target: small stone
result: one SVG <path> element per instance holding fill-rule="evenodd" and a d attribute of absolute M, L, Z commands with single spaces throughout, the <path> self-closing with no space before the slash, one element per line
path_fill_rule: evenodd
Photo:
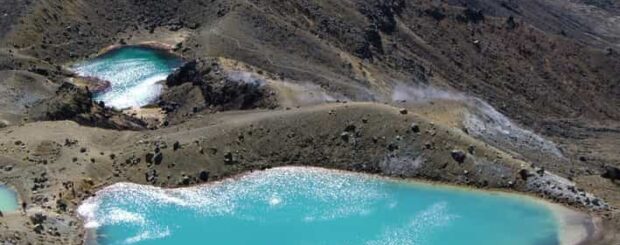
<path fill-rule="evenodd" d="M 33 229 L 34 232 L 38 234 L 41 234 L 43 232 L 44 228 L 42 224 L 36 224 Z"/>
<path fill-rule="evenodd" d="M 163 159 L 163 155 L 160 151 L 159 153 L 156 153 L 153 157 L 153 163 L 156 165 L 162 164 L 161 163 Z"/>
<path fill-rule="evenodd" d="M 181 182 L 182 185 L 189 185 L 191 181 L 190 177 L 188 176 L 183 176 Z"/>
<path fill-rule="evenodd" d="M 417 123 L 413 123 L 412 122 L 411 127 L 412 132 L 417 133 L 421 132 L 420 131 L 420 129 L 419 125 L 415 124 Z"/>
<path fill-rule="evenodd" d="M 77 140 L 75 140 L 65 139 L 65 143 L 63 144 L 66 146 L 70 146 L 68 147 L 75 145 L 77 142 Z"/>
<path fill-rule="evenodd" d="M 234 162 L 234 157 L 232 152 L 227 152 L 224 156 L 224 160 L 225 164 L 234 164 L 235 160 Z"/>
<path fill-rule="evenodd" d="M 408 114 L 408 110 L 404 108 L 402 108 L 399 110 L 400 114 L 404 115 Z"/>
<path fill-rule="evenodd" d="M 348 142 L 350 137 L 350 134 L 347 132 L 343 132 L 342 134 L 341 132 L 340 138 L 344 141 Z"/>
<path fill-rule="evenodd" d="M 352 124 L 349 125 L 348 124 L 344 131 L 347 132 L 354 132 L 356 130 L 356 126 Z"/>
<path fill-rule="evenodd" d="M 153 162 L 154 154 L 150 152 L 148 153 L 147 153 L 145 157 L 146 161 L 148 164 L 152 164 Z"/>
<path fill-rule="evenodd" d="M 204 170 L 199 173 L 199 179 L 204 182 L 208 181 L 209 177 L 209 172 Z"/>
<path fill-rule="evenodd" d="M 67 206 L 68 206 L 66 201 L 63 199 L 59 199 L 56 201 L 56 205 L 57 209 L 63 212 L 66 212 L 67 210 Z"/>
<path fill-rule="evenodd" d="M 459 163 L 463 163 L 464 162 L 466 158 L 466 154 L 463 152 L 459 150 L 453 150 L 451 153 L 452 158 Z"/>
<path fill-rule="evenodd" d="M 475 148 L 475 146 L 474 145 L 470 145 L 468 148 L 468 151 L 470 154 L 474 154 Z"/>
<path fill-rule="evenodd" d="M 40 213 L 36 213 L 36 214 L 30 217 L 30 221 L 34 224 L 42 224 L 47 218 L 47 216 Z"/>
<path fill-rule="evenodd" d="M 150 183 L 154 183 L 156 180 L 158 176 L 157 171 L 154 169 L 148 170 L 150 171 L 145 172 L 145 180 Z"/>
<path fill-rule="evenodd" d="M 527 180 L 529 176 L 529 171 L 526 169 L 521 169 L 519 172 L 519 174 L 522 180 L 527 181 Z"/>
<path fill-rule="evenodd" d="M 175 143 L 174 141 L 173 147 L 173 151 L 175 151 L 179 149 L 181 148 L 179 147 L 181 147 L 179 142 L 177 140 Z"/>

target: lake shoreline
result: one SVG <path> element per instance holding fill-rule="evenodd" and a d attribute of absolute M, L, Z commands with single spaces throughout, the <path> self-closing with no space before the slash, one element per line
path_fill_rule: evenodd
<path fill-rule="evenodd" d="M 500 195 L 510 198 L 514 198 L 523 201 L 532 202 L 545 207 L 553 214 L 558 225 L 558 238 L 561 245 L 577 245 L 586 244 L 590 241 L 600 238 L 603 231 L 601 225 L 600 218 L 595 217 L 569 207 L 540 198 L 527 193 L 502 189 L 485 189 L 475 188 L 454 183 L 446 183 L 413 178 L 402 178 L 380 174 L 375 174 L 337 169 L 311 166 L 283 166 L 269 169 L 300 169 L 306 171 L 324 171 L 327 173 L 335 173 L 364 178 L 371 180 L 378 180 L 407 185 L 418 186 L 435 189 L 462 191 L 483 195 Z M 127 182 L 120 182 L 105 186 L 98 187 L 96 193 L 103 191 L 108 187 L 119 184 L 124 184 L 140 186 L 157 189 L 166 190 L 191 189 L 224 184 L 237 181 L 251 174 L 266 170 L 254 170 L 233 175 L 217 180 L 181 187 L 170 188 L 136 184 Z M 97 228 L 87 228 L 82 225 L 84 232 L 84 244 L 96 244 Z M 77 214 L 83 222 L 83 217 Z"/>
<path fill-rule="evenodd" d="M 83 127 L 71 122 L 48 122 L 25 125 L 6 132 L 5 146 L 15 150 L 14 157 L 23 156 L 22 147 L 14 145 L 15 140 L 35 136 L 39 138 L 25 141 L 26 149 L 34 150 L 41 143 L 37 139 L 44 137 L 56 137 L 59 146 L 65 138 L 79 140 L 76 146 L 60 146 L 59 159 L 48 165 L 58 170 L 48 177 L 54 180 L 70 180 L 77 185 L 76 196 L 58 183 L 36 194 L 51 197 L 48 206 L 52 207 L 60 192 L 70 207 L 62 216 L 64 220 L 72 220 L 74 225 L 62 232 L 61 238 L 49 237 L 54 240 L 61 239 L 70 243 L 83 243 L 85 233 L 82 222 L 74 215 L 75 207 L 83 200 L 101 189 L 114 183 L 129 182 L 154 186 L 175 187 L 205 183 L 199 176 L 204 171 L 209 173 L 209 183 L 257 170 L 281 166 L 313 166 L 386 176 L 397 176 L 396 179 L 421 180 L 434 184 L 445 183 L 470 189 L 494 190 L 490 187 L 509 192 L 526 193 L 530 196 L 543 196 L 545 200 L 559 202 L 581 211 L 596 215 L 606 215 L 605 210 L 593 210 L 579 203 L 558 199 L 552 194 L 544 195 L 543 189 L 533 189 L 527 184 L 539 180 L 551 180 L 551 184 L 542 183 L 542 187 L 556 185 L 553 172 L 533 175 L 526 182 L 517 174 L 521 168 L 534 173 L 529 164 L 512 158 L 469 138 L 460 131 L 449 131 L 438 124 L 431 124 L 412 113 L 404 115 L 395 107 L 373 103 L 348 102 L 319 105 L 302 109 L 264 111 L 254 113 L 240 112 L 216 113 L 187 122 L 187 127 L 173 127 L 141 132 L 123 132 Z M 31 178 L 22 178 L 17 176 L 33 176 L 28 168 L 16 168 L 8 184 L 16 187 L 26 200 L 32 200 Z M 340 136 L 344 127 L 353 123 L 363 129 L 362 137 L 357 139 L 358 145 L 344 142 Z M 467 155 L 465 163 L 454 162 L 450 154 L 450 149 L 465 149 L 471 145 L 477 146 L 475 153 Z M 145 157 L 159 146 L 165 160 L 160 164 L 145 163 Z M 386 145 L 393 142 L 399 146 L 398 159 L 386 156 Z M 229 165 L 224 157 L 230 151 L 235 158 L 242 155 L 245 160 Z M 33 228 L 17 226 L 15 230 L 31 240 L 36 237 L 25 234 Z M 479 167 L 499 168 L 506 178 L 494 172 L 478 172 Z M 161 177 L 151 183 L 144 173 L 149 174 L 155 169 Z M 312 149 L 300 148 L 308 137 L 313 138 Z M 414 133 L 409 130 L 413 122 L 423 130 L 419 133 Z M 605 234 L 612 234 L 613 224 L 604 223 Z M 427 149 L 424 142 L 433 142 L 443 147 Z M 417 169 L 401 168 L 417 166 L 416 158 L 423 159 L 423 166 Z M 574 186 L 572 182 L 560 182 L 563 188 Z M 446 145 L 445 140 L 462 139 Z M 375 123 L 391 119 L 392 124 Z M 21 216 L 25 225 L 29 216 Z M 300 119 L 308 122 L 299 126 Z M 244 142 L 238 141 L 243 132 Z M 373 138 L 379 139 L 379 143 L 373 143 Z M 187 175 L 191 181 L 183 182 Z M 318 130 L 322 135 L 313 136 Z M 42 212 L 51 214 L 53 209 Z M 79 162 L 71 162 L 75 156 Z M 442 167 L 447 162 L 447 167 L 440 171 Z M 575 195 L 585 193 L 579 190 Z M 31 207 L 39 206 L 33 202 Z M 296 134 L 293 138 L 290 131 Z"/>
<path fill-rule="evenodd" d="M 70 68 L 73 74 L 73 78 L 68 80 L 77 86 L 84 88 L 93 93 L 94 100 L 103 102 L 107 105 L 119 110 L 127 108 L 138 108 L 154 102 L 160 97 L 166 87 L 160 83 L 166 80 L 168 76 L 185 63 L 184 59 L 169 49 L 160 45 L 146 43 L 133 45 L 115 45 L 96 55 L 95 57 L 72 64 Z"/>
<path fill-rule="evenodd" d="M 8 215 L 14 213 L 18 213 L 20 210 L 21 199 L 19 194 L 17 190 L 11 186 L 5 183 L 0 182 L 0 191 L 5 191 L 1 189 L 5 189 L 7 192 L 11 192 L 10 194 L 14 196 L 12 197 L 15 201 L 15 209 L 11 210 L 0 210 L 3 215 Z"/>

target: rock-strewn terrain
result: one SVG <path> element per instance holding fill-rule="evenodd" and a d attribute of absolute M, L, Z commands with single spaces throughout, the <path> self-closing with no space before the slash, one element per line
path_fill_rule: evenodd
<path fill-rule="evenodd" d="M 513 1 L 352 0 L 290 1 L 253 0 L 218 1 L 112 0 L 10 0 L 0 8 L 0 181 L 16 188 L 25 204 L 25 213 L 6 214 L 0 221 L 0 240 L 22 243 L 80 243 L 83 232 L 74 211 L 79 202 L 107 184 L 124 181 L 170 187 L 197 184 L 250 170 L 285 165 L 312 165 L 524 192 L 574 207 L 602 219 L 600 236 L 591 237 L 591 243 L 618 244 L 620 185 L 600 176 L 613 177 L 613 167 L 620 167 L 620 9 L 614 1 L 543 0 Z M 140 110 L 120 112 L 93 102 L 89 90 L 66 83 L 76 81 L 68 66 L 119 44 L 147 44 L 167 48 L 189 61 L 165 81 L 166 89 L 158 101 Z"/>

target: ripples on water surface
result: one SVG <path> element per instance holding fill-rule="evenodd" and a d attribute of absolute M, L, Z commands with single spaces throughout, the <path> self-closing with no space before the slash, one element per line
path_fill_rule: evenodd
<path fill-rule="evenodd" d="M 274 169 L 251 173 L 238 178 L 202 186 L 178 189 L 162 189 L 126 183 L 116 184 L 100 191 L 96 197 L 87 200 L 78 210 L 85 220 L 86 227 L 96 229 L 98 243 L 103 244 L 345 244 L 438 244 L 541 245 L 558 243 L 558 226 L 550 210 L 545 206 L 522 197 L 493 194 L 382 179 L 364 175 L 313 168 L 291 168 Z"/>
<path fill-rule="evenodd" d="M 179 58 L 159 50 L 142 47 L 133 46 L 129 46 L 113 50 L 96 58 L 81 63 L 74 66 L 73 69 L 78 75 L 94 77 L 111 82 L 111 89 L 103 93 L 95 94 L 94 100 L 99 101 L 103 101 L 106 105 L 120 109 L 130 107 L 138 107 L 146 105 L 156 100 L 160 94 L 163 86 L 157 82 L 167 79 L 165 78 L 182 64 L 182 60 Z"/>

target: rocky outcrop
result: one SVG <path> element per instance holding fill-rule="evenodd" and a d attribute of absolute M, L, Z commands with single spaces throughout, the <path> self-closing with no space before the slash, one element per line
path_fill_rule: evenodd
<path fill-rule="evenodd" d="M 73 79 L 73 83 L 80 87 L 85 89 L 93 93 L 103 93 L 108 91 L 111 87 L 111 82 L 94 77 L 90 76 L 85 76 L 87 77 L 78 77 Z"/>
<path fill-rule="evenodd" d="M 276 104 L 270 90 L 261 79 L 251 80 L 237 79 L 228 75 L 228 73 L 222 69 L 215 59 L 199 59 L 188 62 L 177 70 L 166 79 L 166 84 L 168 87 L 157 104 L 167 112 L 169 120 L 173 123 L 189 115 L 202 111 L 246 110 L 249 109 L 274 107 Z"/>
<path fill-rule="evenodd" d="M 389 34 L 393 33 L 396 29 L 396 16 L 400 14 L 406 4 L 404 0 L 377 0 L 373 1 L 368 1 L 360 7 L 360 12 L 367 16 L 371 23 L 383 32 Z"/>
<path fill-rule="evenodd" d="M 605 172 L 600 176 L 607 179 L 610 179 L 611 181 L 620 180 L 620 169 L 616 167 L 610 166 L 606 166 L 605 168 Z"/>
<path fill-rule="evenodd" d="M 200 70 L 198 70 L 202 67 L 197 67 L 198 63 L 197 60 L 193 60 L 186 63 L 172 74 L 167 77 L 166 81 L 166 85 L 169 87 L 177 86 L 186 83 L 199 83 L 202 79 L 204 75 L 210 73 L 210 67 L 206 67 Z"/>
<path fill-rule="evenodd" d="M 42 100 L 32 107 L 28 112 L 31 119 L 38 120 L 73 120 L 83 125 L 114 129 L 124 129 L 137 130 L 142 129 L 146 126 L 141 120 L 122 114 L 122 113 L 106 107 L 103 103 L 97 103 L 92 100 L 92 93 L 85 89 L 80 88 L 70 83 L 63 83 L 56 92 L 56 96 Z"/>

